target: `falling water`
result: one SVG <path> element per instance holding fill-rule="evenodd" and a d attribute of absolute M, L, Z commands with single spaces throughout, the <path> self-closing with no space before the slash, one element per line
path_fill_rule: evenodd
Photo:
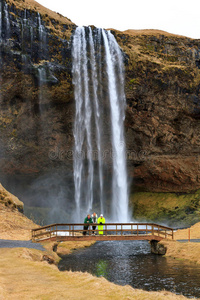
<path fill-rule="evenodd" d="M 126 167 L 124 131 L 123 126 L 125 105 L 124 84 L 124 75 L 123 58 L 119 47 L 114 37 L 111 33 L 101 29 L 96 30 L 92 32 L 91 28 L 78 27 L 75 32 L 73 39 L 73 48 L 72 52 L 73 66 L 72 70 L 76 110 L 74 129 L 74 137 L 75 141 L 74 152 L 74 179 L 75 189 L 76 219 L 81 221 L 87 212 L 91 212 L 97 207 L 95 203 L 99 202 L 98 207 L 103 213 L 109 200 L 105 195 L 107 191 L 104 176 L 104 170 L 106 166 L 104 159 L 103 153 L 105 153 L 105 131 L 111 132 L 110 141 L 107 143 L 112 145 L 112 186 L 112 191 L 111 208 L 106 218 L 113 221 L 128 222 L 128 193 Z M 103 128 L 102 121 L 106 109 L 110 115 L 109 123 L 111 128 Z M 95 192 L 98 184 L 99 193 Z M 104 90 L 105 95 L 104 100 L 102 95 Z M 110 102 L 105 105 L 105 99 Z M 97 157 L 93 156 L 97 151 Z M 96 164 L 96 159 L 98 162 L 98 168 Z"/>
<path fill-rule="evenodd" d="M 24 17 L 21 22 L 21 29 L 22 43 L 22 48 L 23 50 L 26 42 L 25 40 L 24 42 L 24 31 L 27 25 L 27 22 L 26 9 L 24 11 Z"/>
<path fill-rule="evenodd" d="M 6 26 L 6 38 L 8 39 L 10 36 L 10 22 L 9 18 L 8 5 L 6 2 L 4 5 L 4 15 Z"/>
<path fill-rule="evenodd" d="M 111 111 L 112 140 L 113 152 L 113 180 L 112 182 L 113 186 L 112 209 L 112 216 L 115 217 L 116 216 L 118 221 L 123 222 L 127 221 L 128 217 L 128 198 L 127 175 L 125 159 L 125 144 L 123 124 L 125 115 L 124 116 L 125 102 L 124 88 L 123 65 L 123 60 L 121 52 L 119 47 L 113 35 L 109 32 L 102 31 L 105 48 L 106 56 L 107 70 L 109 91 L 109 95 Z"/>
<path fill-rule="evenodd" d="M 46 82 L 46 71 L 45 67 L 39 67 L 38 69 L 39 89 L 39 111 L 42 116 L 43 110 L 43 108 L 42 101 L 44 97 L 45 91 L 44 92 L 44 87 L 43 87 Z"/>
<path fill-rule="evenodd" d="M 99 167 L 99 174 L 100 194 L 100 209 L 102 213 L 104 212 L 103 205 L 103 168 L 102 161 L 101 140 L 101 132 L 100 117 L 100 113 L 98 95 L 98 84 L 97 71 L 95 57 L 95 51 L 93 37 L 91 28 L 89 28 L 89 37 L 90 51 L 91 71 L 91 78 L 92 80 L 93 92 L 94 108 L 95 120 L 97 144 L 98 159 Z"/>
<path fill-rule="evenodd" d="M 0 1 L 0 41 L 1 43 L 2 35 L 2 4 Z"/>
<path fill-rule="evenodd" d="M 42 25 L 41 18 L 40 14 L 38 12 L 38 22 L 39 36 L 40 46 L 40 50 L 46 51 L 46 31 L 44 26 Z"/>

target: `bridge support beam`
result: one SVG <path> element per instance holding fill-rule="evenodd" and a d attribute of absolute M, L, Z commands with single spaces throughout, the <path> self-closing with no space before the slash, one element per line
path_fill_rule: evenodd
<path fill-rule="evenodd" d="M 151 247 L 151 253 L 161 255 L 165 255 L 167 250 L 167 247 L 166 247 L 161 243 L 156 240 L 152 240 L 150 241 Z"/>

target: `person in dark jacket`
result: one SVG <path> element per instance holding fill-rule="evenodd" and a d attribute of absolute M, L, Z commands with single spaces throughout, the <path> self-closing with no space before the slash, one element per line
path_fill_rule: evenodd
<path fill-rule="evenodd" d="M 86 233 L 89 227 L 89 224 L 92 224 L 93 222 L 91 217 L 89 213 L 86 218 L 84 220 L 84 225 L 85 223 L 83 230 L 84 228 L 83 235 L 86 235 Z"/>

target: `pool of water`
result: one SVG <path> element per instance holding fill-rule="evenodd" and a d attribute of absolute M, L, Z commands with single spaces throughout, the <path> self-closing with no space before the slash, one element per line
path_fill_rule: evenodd
<path fill-rule="evenodd" d="M 73 254 L 65 256 L 59 264 L 59 269 L 62 271 L 67 270 L 88 272 L 99 277 L 102 276 L 114 283 L 122 285 L 128 284 L 135 288 L 151 291 L 165 290 L 173 292 L 177 294 L 182 294 L 188 297 L 200 297 L 200 266 L 186 262 L 151 254 L 149 242 L 143 241 L 105 241 L 96 243 L 92 246 L 82 250 L 76 250 Z"/>

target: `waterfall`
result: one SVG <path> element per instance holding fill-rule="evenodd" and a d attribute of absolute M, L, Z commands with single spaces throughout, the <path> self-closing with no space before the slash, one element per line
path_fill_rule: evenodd
<path fill-rule="evenodd" d="M 2 39 L 2 4 L 0 1 L 0 43 Z"/>
<path fill-rule="evenodd" d="M 105 48 L 107 69 L 110 105 L 111 109 L 112 142 L 113 150 L 113 180 L 112 182 L 113 186 L 112 209 L 112 214 L 113 218 L 116 217 L 118 221 L 123 222 L 127 221 L 128 217 L 128 196 L 127 175 L 125 159 L 125 144 L 123 124 L 124 119 L 125 97 L 123 90 L 124 90 L 124 86 L 122 57 L 121 52 L 115 39 L 113 35 L 109 31 L 106 36 L 105 31 L 102 31 Z"/>
<path fill-rule="evenodd" d="M 75 143 L 74 148 L 74 175 L 75 197 L 76 208 L 75 210 L 76 220 L 82 221 L 86 214 L 98 209 L 100 213 L 106 213 L 107 220 L 124 222 L 128 222 L 128 194 L 124 132 L 123 125 L 125 114 L 124 75 L 123 57 L 120 49 L 114 37 L 111 33 L 101 29 L 92 30 L 91 28 L 78 27 L 73 35 L 72 58 L 73 65 L 72 69 L 74 89 L 75 105 L 74 139 Z M 108 193 L 109 186 L 107 182 L 109 182 L 107 169 L 108 161 L 105 154 L 108 152 L 112 154 L 109 158 L 112 164 L 111 172 L 109 174 L 112 181 L 111 188 L 112 192 Z M 104 120 L 106 116 L 110 116 L 109 121 L 104 124 Z M 108 150 L 109 144 L 112 148 L 110 152 Z"/>
<path fill-rule="evenodd" d="M 6 26 L 6 38 L 8 39 L 10 36 L 10 23 L 8 9 L 8 5 L 6 2 L 4 5 L 4 15 Z"/>
<path fill-rule="evenodd" d="M 44 66 L 38 68 L 38 80 L 39 78 L 38 82 L 39 86 L 38 92 L 39 90 L 39 111 L 41 116 L 42 116 L 43 110 L 43 105 L 42 101 L 44 97 L 45 94 L 44 85 L 46 83 L 47 73 L 46 75 L 46 70 Z"/>
<path fill-rule="evenodd" d="M 41 18 L 40 14 L 38 12 L 38 22 L 39 36 L 40 46 L 40 50 L 46 51 L 46 45 L 47 47 L 46 38 L 46 31 L 44 26 L 42 25 Z"/>
<path fill-rule="evenodd" d="M 91 71 L 91 75 L 93 90 L 94 111 L 95 117 L 96 135 L 97 151 L 98 155 L 99 173 L 100 196 L 100 209 L 102 213 L 104 212 L 103 205 L 103 168 L 102 161 L 101 140 L 101 132 L 100 113 L 98 95 L 98 84 L 97 71 L 95 57 L 95 51 L 93 37 L 91 28 L 89 28 L 89 39 L 90 51 Z"/>

